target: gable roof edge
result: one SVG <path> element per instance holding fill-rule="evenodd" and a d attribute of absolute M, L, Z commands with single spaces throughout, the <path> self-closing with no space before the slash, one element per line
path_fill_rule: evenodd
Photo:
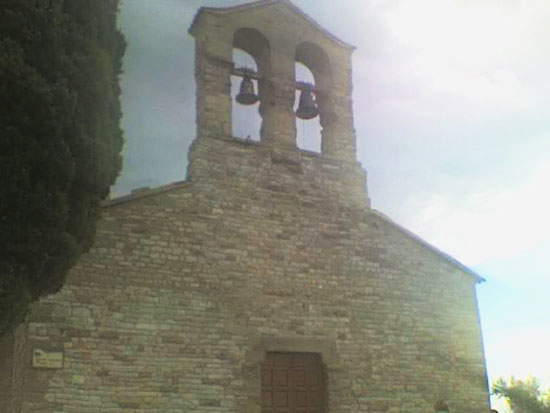
<path fill-rule="evenodd" d="M 376 216 L 416 242 L 434 253 L 462 271 L 472 276 L 476 279 L 476 283 L 481 283 L 487 281 L 483 277 L 473 270 L 448 254 L 424 240 L 409 230 L 398 224 L 379 211 L 372 209 L 372 213 Z"/>
<path fill-rule="evenodd" d="M 196 25 L 197 25 L 201 15 L 205 12 L 208 12 L 216 14 L 225 14 L 241 10 L 258 7 L 265 7 L 279 3 L 284 4 L 306 20 L 313 26 L 339 45 L 352 51 L 356 49 L 356 47 L 344 41 L 333 34 L 323 27 L 311 17 L 295 5 L 289 0 L 257 0 L 252 2 L 242 4 L 234 6 L 220 8 L 212 7 L 200 7 L 193 19 L 191 25 L 188 30 L 189 34 L 194 35 Z"/>
<path fill-rule="evenodd" d="M 146 187 L 134 189 L 128 194 L 110 199 L 106 199 L 100 202 L 100 208 L 107 208 L 145 198 L 153 197 L 160 194 L 179 189 L 185 188 L 190 186 L 190 182 L 185 180 L 183 181 L 178 181 L 157 187 L 153 188 Z"/>

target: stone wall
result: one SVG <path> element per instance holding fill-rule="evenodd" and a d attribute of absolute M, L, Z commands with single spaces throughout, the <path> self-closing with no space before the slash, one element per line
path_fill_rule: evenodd
<path fill-rule="evenodd" d="M 353 127 L 351 54 L 354 48 L 337 39 L 285 1 L 265 1 L 265 7 L 233 8 L 213 10 L 209 9 L 199 12 L 190 30 L 196 41 L 197 125 L 197 136 L 218 138 L 231 136 L 231 112 L 230 79 L 233 67 L 232 56 L 234 47 L 243 45 L 236 45 L 233 38 L 239 29 L 245 28 L 268 42 L 266 50 L 260 53 L 251 46 L 248 51 L 256 60 L 259 68 L 260 108 L 262 119 L 262 138 L 266 145 L 279 146 L 287 149 L 296 147 L 296 131 L 294 107 L 296 86 L 295 79 L 295 64 L 298 60 L 307 65 L 315 76 L 318 89 L 317 98 L 320 108 L 320 122 L 322 126 L 322 147 L 324 155 L 355 163 L 356 141 L 355 132 Z"/>
<path fill-rule="evenodd" d="M 12 333 L 7 334 L 0 338 L 0 412 L 16 412 L 21 404 L 24 385 L 24 378 L 25 366 L 27 366 L 29 355 L 26 346 L 26 326 L 22 325 Z"/>
<path fill-rule="evenodd" d="M 329 412 L 428 412 L 439 398 L 448 401 L 452 413 L 488 412 L 487 388 L 475 294 L 475 278 L 367 208 L 345 201 L 353 198 L 345 189 L 344 165 L 305 153 L 273 154 L 261 146 L 226 140 L 198 139 L 191 153 L 190 181 L 113 202 L 105 207 L 94 247 L 73 270 L 63 291 L 36 304 L 28 324 L 27 352 L 40 348 L 64 352 L 64 367 L 55 369 L 33 368 L 26 362 L 22 411 L 59 412 L 259 412 L 260 380 L 258 367 L 266 351 L 308 351 L 321 353 L 328 374 Z"/>
<path fill-rule="evenodd" d="M 365 173 L 355 159 L 355 138 L 351 108 L 351 48 L 322 30 L 285 1 L 256 2 L 249 10 L 206 11 L 199 15 L 191 31 L 197 40 L 197 138 L 191 148 L 187 181 L 113 200 L 105 205 L 94 246 L 70 273 L 65 287 L 57 294 L 37 302 L 21 335 L 0 345 L 3 356 L 0 407 L 17 413 L 44 412 L 177 412 L 260 413 L 260 365 L 267 352 L 313 352 L 321 355 L 326 375 L 329 413 L 428 413 L 439 399 L 447 402 L 452 413 L 487 413 L 488 393 L 475 290 L 475 274 L 369 208 Z M 244 26 L 263 32 L 270 44 L 270 64 L 264 63 L 262 143 L 244 142 L 231 138 L 229 82 L 231 71 L 232 33 Z M 304 41 L 314 42 L 326 52 L 331 72 L 318 86 L 331 87 L 320 91 L 323 132 L 323 154 L 296 150 L 293 103 L 295 49 Z M 307 61 L 307 50 L 298 57 Z"/>

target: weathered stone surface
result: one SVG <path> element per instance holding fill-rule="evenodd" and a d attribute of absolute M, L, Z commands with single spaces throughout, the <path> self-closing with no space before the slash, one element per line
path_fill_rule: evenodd
<path fill-rule="evenodd" d="M 323 159 L 303 154 L 302 166 L 307 175 L 325 182 L 314 190 L 296 171 L 283 169 L 265 176 L 274 166 L 268 157 L 254 168 L 250 166 L 263 153 L 260 145 L 244 145 L 235 141 L 204 140 L 194 145 L 209 145 L 207 161 L 232 171 L 250 167 L 249 179 L 227 179 L 201 171 L 201 178 L 161 192 L 106 206 L 94 249 L 73 270 L 65 289 L 42 303 L 62 308 L 66 315 L 45 320 L 44 314 L 33 314 L 29 321 L 28 346 L 53 340 L 64 344 L 65 367 L 61 370 L 39 372 L 27 371 L 23 412 L 40 407 L 41 411 L 196 411 L 243 412 L 258 396 L 257 358 L 249 365 L 246 356 L 260 346 L 259 360 L 266 351 L 312 351 L 321 353 L 328 370 L 330 412 L 425 412 L 440 398 L 448 400 L 453 412 L 483 412 L 486 406 L 487 390 L 475 295 L 475 279 L 367 208 L 356 209 L 342 201 L 346 176 L 324 174 Z M 257 181 L 283 186 L 285 191 L 275 191 Z M 309 201 L 305 207 L 302 201 L 304 187 Z"/>
<path fill-rule="evenodd" d="M 320 353 L 326 372 L 330 413 L 421 413 L 432 411 L 437 400 L 445 400 L 453 413 L 487 413 L 488 404 L 487 384 L 475 292 L 477 276 L 369 208 L 364 171 L 355 160 L 355 140 L 351 123 L 349 48 L 328 36 L 283 1 L 267 1 L 264 6 L 227 13 L 203 12 L 192 29 L 197 38 L 198 136 L 191 149 L 188 180 L 106 203 L 94 247 L 71 272 L 66 285 L 58 294 L 42 300 L 34 308 L 27 324 L 17 338 L 7 338 L 0 348 L 4 355 L 0 391 L 0 411 L 17 412 L 260 412 L 260 364 L 268 351 Z M 273 50 L 289 39 L 314 41 L 325 50 L 334 66 L 335 102 L 348 102 L 334 110 L 343 121 L 330 127 L 323 155 L 300 151 L 288 144 L 293 131 L 271 131 L 260 144 L 231 139 L 226 82 L 231 66 L 227 64 L 233 31 L 245 25 L 263 31 Z M 32 349 L 46 345 L 63 352 L 63 369 L 32 369 Z M 291 81 L 283 60 L 295 58 L 280 52 L 281 67 L 274 73 L 280 85 Z M 281 50 L 292 51 L 288 44 Z"/>

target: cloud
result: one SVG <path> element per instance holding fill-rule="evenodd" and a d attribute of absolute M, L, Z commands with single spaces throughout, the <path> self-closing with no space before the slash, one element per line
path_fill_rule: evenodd
<path fill-rule="evenodd" d="M 356 122 L 358 134 L 359 157 L 369 172 L 369 187 L 374 206 L 452 255 L 472 265 L 489 260 L 517 255 L 536 247 L 548 239 L 549 222 L 544 211 L 550 208 L 549 194 L 544 190 L 550 177 L 550 171 L 547 166 L 550 149 L 547 120 L 550 116 L 550 47 L 547 41 L 550 36 L 550 4 L 544 0 L 421 0 L 413 2 L 403 0 L 387 1 L 366 1 L 361 15 L 377 25 L 376 36 L 364 36 L 364 43 L 377 43 L 378 47 L 359 48 L 354 61 Z M 359 31 L 362 25 L 349 25 Z"/>
<path fill-rule="evenodd" d="M 533 249 L 550 238 L 550 221 L 547 216 L 550 209 L 550 192 L 546 189 L 550 180 L 550 165 L 542 161 L 528 176 L 524 176 L 524 181 L 508 188 L 504 185 L 494 188 L 478 185 L 477 189 L 463 194 L 452 192 L 432 193 L 423 198 L 417 198 L 414 205 L 409 204 L 414 213 L 405 218 L 408 227 L 423 237 L 446 251 L 472 265 L 489 260 L 501 259 L 519 254 L 527 250 Z"/>
<path fill-rule="evenodd" d="M 501 377 L 509 378 L 510 376 L 514 376 L 519 379 L 528 377 L 530 375 L 540 379 L 541 387 L 550 389 L 550 358 L 540 356 L 547 353 L 550 346 L 550 332 L 537 326 L 532 328 L 503 330 L 498 331 L 486 336 L 485 344 L 489 369 L 492 373 L 492 380 Z"/>
<path fill-rule="evenodd" d="M 380 33 L 370 42 L 378 42 L 381 37 L 386 49 L 375 54 L 360 54 L 358 70 L 367 70 L 371 87 L 370 104 L 375 112 L 392 113 L 396 116 L 416 116 L 437 119 L 443 107 L 447 118 L 471 118 L 507 116 L 519 112 L 540 110 L 549 99 L 550 82 L 546 74 L 550 65 L 549 45 L 550 29 L 546 22 L 550 17 L 550 7 L 546 1 L 488 1 L 419 0 L 421 1 L 395 1 L 385 8 L 368 7 L 364 10 L 379 13 L 376 20 Z"/>
<path fill-rule="evenodd" d="M 549 173 L 541 165 L 540 154 L 549 153 L 548 136 L 532 130 L 538 122 L 546 128 L 550 105 L 540 104 L 549 100 L 549 82 L 550 52 L 548 44 L 550 8 L 545 0 L 421 0 L 414 2 L 399 0 L 349 0 L 345 9 L 332 2 L 295 1 L 298 5 L 340 37 L 359 46 L 354 60 L 356 121 L 359 140 L 359 156 L 369 170 L 369 184 L 375 206 L 445 250 L 471 263 L 516 252 L 540 242 L 547 227 L 543 223 L 548 202 L 542 189 Z M 121 21 L 129 42 L 123 81 L 124 123 L 127 138 L 125 168 L 117 190 L 127 190 L 137 181 L 151 180 L 159 184 L 183 178 L 186 148 L 194 133 L 193 41 L 185 32 L 199 6 L 229 6 L 241 1 L 165 0 L 153 3 L 146 0 L 126 0 L 122 9 Z M 513 237 L 500 237 L 504 227 Z M 522 155 L 524 145 L 534 150 Z M 154 170 L 162 163 L 164 170 Z"/>

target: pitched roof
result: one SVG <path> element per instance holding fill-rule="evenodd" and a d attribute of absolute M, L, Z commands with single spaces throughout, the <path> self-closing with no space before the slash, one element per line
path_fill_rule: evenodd
<path fill-rule="evenodd" d="M 398 224 L 382 213 L 376 210 L 372 209 L 373 214 L 399 231 L 442 258 L 454 266 L 475 278 L 478 283 L 481 283 L 487 281 L 483 277 L 467 266 L 463 264 L 448 254 L 442 251 L 421 238 L 417 235 Z"/>
<path fill-rule="evenodd" d="M 398 224 L 382 213 L 376 210 L 372 209 L 370 211 L 377 217 L 406 236 L 412 239 L 423 247 L 434 253 L 444 260 L 466 273 L 474 277 L 478 283 L 487 281 L 473 270 L 441 250 L 430 244 L 415 234 Z M 190 183 L 187 181 L 179 181 L 155 188 L 139 188 L 134 190 L 129 194 L 119 197 L 113 199 L 109 199 L 102 202 L 101 206 L 105 208 L 122 204 L 145 198 L 156 196 L 166 192 L 189 187 Z"/>
<path fill-rule="evenodd" d="M 234 6 L 220 8 L 210 7 L 201 7 L 196 14 L 189 29 L 189 33 L 192 35 L 201 15 L 206 12 L 216 14 L 230 14 L 236 12 L 257 8 L 261 8 L 271 6 L 278 4 L 282 4 L 288 7 L 296 14 L 300 16 L 326 36 L 341 46 L 349 49 L 354 50 L 355 46 L 349 44 L 340 39 L 328 31 L 312 18 L 296 6 L 289 0 L 259 0 Z"/>
<path fill-rule="evenodd" d="M 152 197 L 160 194 L 178 189 L 189 187 L 189 181 L 178 181 L 168 184 L 164 185 L 154 188 L 144 187 L 133 189 L 130 193 L 114 198 L 107 199 L 101 202 L 100 206 L 105 208 L 118 205 L 123 204 L 144 198 Z"/>

